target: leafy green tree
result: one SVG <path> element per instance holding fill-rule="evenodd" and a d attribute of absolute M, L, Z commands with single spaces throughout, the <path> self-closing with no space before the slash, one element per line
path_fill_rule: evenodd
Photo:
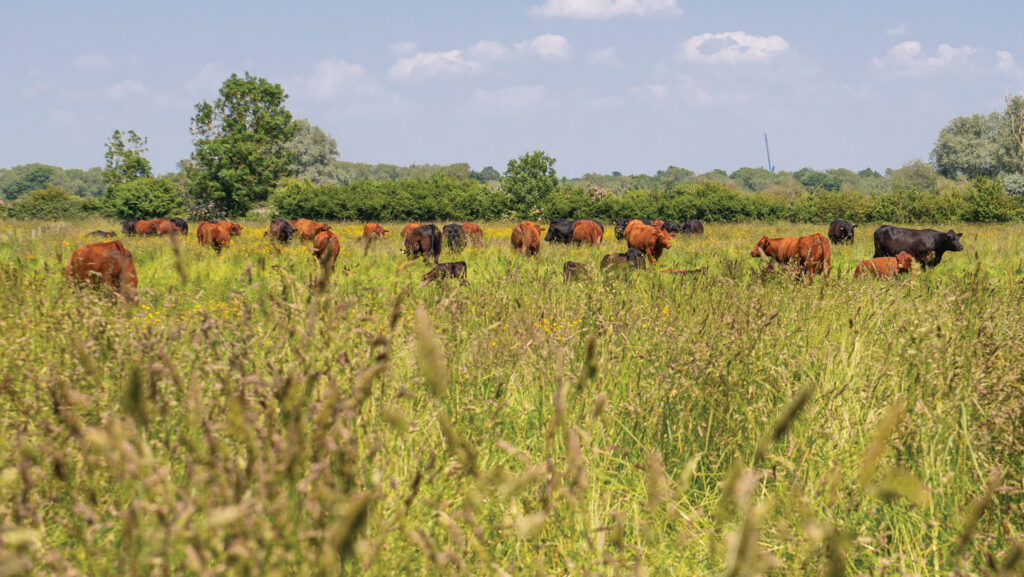
<path fill-rule="evenodd" d="M 536 150 L 509 161 L 502 180 L 502 189 L 508 194 L 511 208 L 518 218 L 536 216 L 540 204 L 547 196 L 557 189 L 559 182 L 554 167 L 555 159 L 547 155 L 544 151 Z"/>
<path fill-rule="evenodd" d="M 1006 194 L 1000 180 L 983 177 L 972 180 L 970 201 L 972 210 L 969 219 L 975 222 L 1007 222 L 1017 217 L 1021 208 L 1020 200 Z"/>
<path fill-rule="evenodd" d="M 189 171 L 192 196 L 197 199 L 214 202 L 230 215 L 243 215 L 254 203 L 266 200 L 280 179 L 289 174 L 294 164 L 294 153 L 287 148 L 296 131 L 291 114 L 284 106 L 287 95 L 280 85 L 246 73 L 243 79 L 233 73 L 222 85 L 219 98 L 212 103 L 204 101 L 196 105 L 196 114 L 192 119 L 191 130 L 195 146 Z"/>
<path fill-rule="evenodd" d="M 470 178 L 484 183 L 486 182 L 499 181 L 501 176 L 499 172 L 491 166 L 486 166 L 480 172 L 474 171 L 470 171 Z"/>
<path fill-rule="evenodd" d="M 295 133 L 291 140 L 287 143 L 286 148 L 295 156 L 295 164 L 294 177 L 301 179 L 307 179 L 316 184 L 340 183 L 341 175 L 336 163 L 339 153 L 337 141 L 320 128 L 312 124 L 307 119 L 299 119 L 294 121 Z"/>
<path fill-rule="evenodd" d="M 148 139 L 139 135 L 133 130 L 128 130 L 125 134 L 116 129 L 106 144 L 105 158 L 106 162 L 102 175 L 104 181 L 109 188 L 139 178 L 152 178 L 152 164 L 143 156 L 147 151 Z"/>
<path fill-rule="evenodd" d="M 1024 175 L 1024 94 L 1006 98 L 1006 108 L 1004 112 L 1003 130 L 999 140 L 1012 150 L 1011 159 L 1007 164 L 1006 171 Z"/>
<path fill-rule="evenodd" d="M 914 190 L 922 192 L 937 192 L 938 175 L 933 165 L 920 159 L 916 159 L 905 164 L 901 168 L 889 171 L 892 190 L 896 191 L 903 190 Z"/>
<path fill-rule="evenodd" d="M 1005 170 L 1010 159 L 1008 152 L 999 137 L 1005 120 L 999 113 L 994 112 L 989 114 L 978 114 L 954 118 L 941 131 L 930 156 L 935 165 L 936 172 L 942 176 L 955 179 L 973 179 L 981 177 L 992 178 Z"/>
<path fill-rule="evenodd" d="M 84 217 L 83 199 L 70 195 L 65 189 L 54 186 L 47 186 L 47 187 L 33 191 L 14 202 L 9 211 L 9 217 L 19 219 L 72 220 Z"/>
<path fill-rule="evenodd" d="M 175 188 L 171 180 L 165 178 L 157 179 L 150 177 L 144 177 L 113 185 L 108 190 L 103 203 L 105 211 L 109 214 L 118 218 L 139 218 L 146 219 L 166 217 L 176 213 L 180 210 L 182 202 L 181 196 Z"/>
<path fill-rule="evenodd" d="M 834 174 L 823 173 L 809 168 L 803 168 L 792 174 L 805 188 L 812 190 L 822 190 L 830 192 L 835 192 L 839 191 L 842 185 L 842 178 Z"/>
<path fill-rule="evenodd" d="M 42 189 L 55 180 L 60 168 L 52 166 L 39 164 L 31 164 L 15 167 L 5 172 L 0 182 L 0 189 L 3 193 L 4 198 L 8 200 L 14 200 L 33 191 Z"/>

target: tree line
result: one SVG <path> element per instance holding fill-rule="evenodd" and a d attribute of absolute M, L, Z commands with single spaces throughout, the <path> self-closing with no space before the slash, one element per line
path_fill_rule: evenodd
<path fill-rule="evenodd" d="M 287 95 L 279 84 L 247 74 L 226 79 L 216 100 L 197 103 L 190 127 L 195 151 L 172 173 L 156 177 L 146 156 L 149 140 L 133 131 L 115 130 L 106 144 L 105 167 L 85 171 L 35 164 L 0 170 L 0 214 L 18 218 L 68 219 L 95 213 L 114 218 L 180 216 L 194 219 L 244 215 L 250 211 L 270 209 L 286 217 L 388 221 L 581 217 L 611 219 L 630 216 L 719 221 L 754 220 L 826 221 L 838 217 L 861 222 L 961 221 L 1000 222 L 1024 218 L 1024 97 L 1007 97 L 1005 111 L 955 118 L 942 128 L 927 162 L 919 159 L 886 171 L 806 168 L 790 172 L 745 167 L 730 173 L 719 169 L 700 174 L 673 165 L 652 175 L 590 174 L 571 179 L 557 176 L 554 158 L 539 150 L 509 160 L 503 173 L 490 166 L 476 172 L 468 164 L 399 166 L 341 161 L 336 140 L 306 119 L 294 119 L 285 106 Z"/>

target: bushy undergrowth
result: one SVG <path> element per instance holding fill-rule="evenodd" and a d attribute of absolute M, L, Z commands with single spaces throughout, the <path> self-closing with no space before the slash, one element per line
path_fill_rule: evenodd
<path fill-rule="evenodd" d="M 403 260 L 396 235 L 363 251 L 360 224 L 335 224 L 343 248 L 334 277 L 321 289 L 308 245 L 278 246 L 260 235 L 266 223 L 249 223 L 220 257 L 189 239 L 121 238 L 136 257 L 141 303 L 133 307 L 65 284 L 61 269 L 88 229 L 116 227 L 99 221 L 77 224 L 0 221 L 0 330 L 6 347 L 0 359 L 0 573 L 13 575 L 574 574 L 1011 574 L 1019 570 L 1024 536 L 1024 389 L 1020 376 L 1024 331 L 1020 225 L 962 227 L 965 252 L 948 255 L 937 269 L 888 282 L 851 278 L 855 263 L 872 255 L 870 231 L 859 229 L 856 245 L 833 247 L 833 278 L 808 284 L 783 273 L 765 274 L 748 252 L 758 237 L 825 232 L 815 225 L 711 225 L 703 237 L 677 237 L 660 266 L 709 269 L 702 275 L 597 273 L 602 253 L 623 250 L 609 231 L 602 249 L 542 245 L 539 257 L 527 260 L 508 251 L 510 224 L 486 225 L 484 246 L 441 258 L 468 262 L 470 283 L 444 282 L 416 288 L 428 266 Z M 563 284 L 560 270 L 567 259 L 589 267 L 590 280 Z"/>

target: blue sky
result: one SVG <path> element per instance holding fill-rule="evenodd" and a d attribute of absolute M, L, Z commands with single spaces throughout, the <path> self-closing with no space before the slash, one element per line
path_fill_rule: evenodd
<path fill-rule="evenodd" d="M 671 164 L 699 171 L 766 165 L 762 132 L 768 132 L 774 165 L 781 170 L 871 167 L 880 171 L 929 154 L 939 131 L 952 117 L 1002 110 L 1004 94 L 1024 91 L 1024 4 L 948 2 L 690 2 L 683 0 L 532 0 L 501 2 L 475 0 L 339 2 L 58 2 L 4 2 L 0 14 L 5 30 L 0 39 L 0 168 L 37 161 L 76 169 L 103 165 L 104 142 L 115 129 L 135 131 L 149 138 L 149 156 L 158 172 L 168 172 L 192 151 L 189 123 L 197 102 L 214 99 L 225 77 L 246 71 L 284 85 L 293 116 L 308 119 L 338 140 L 342 160 L 402 164 L 468 162 L 475 170 L 490 165 L 502 172 L 509 159 L 538 148 L 556 158 L 558 174 L 573 177 L 589 172 L 652 173 Z"/>

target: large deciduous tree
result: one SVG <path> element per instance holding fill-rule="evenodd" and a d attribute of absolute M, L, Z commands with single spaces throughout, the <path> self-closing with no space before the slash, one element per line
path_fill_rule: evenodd
<path fill-rule="evenodd" d="M 191 127 L 195 147 L 188 170 L 191 183 L 190 191 L 194 198 L 215 203 L 230 215 L 243 215 L 254 203 L 266 200 L 279 180 L 289 174 L 293 167 L 295 154 L 285 146 L 293 138 L 296 128 L 290 113 L 283 105 L 288 96 L 280 85 L 246 73 L 243 79 L 234 73 L 222 85 L 219 98 L 212 103 L 204 101 L 196 105 Z"/>
<path fill-rule="evenodd" d="M 555 159 L 549 156 L 544 151 L 539 150 L 523 154 L 517 159 L 510 159 L 502 179 L 502 189 L 509 195 L 510 207 L 518 217 L 525 217 L 532 216 L 539 211 L 539 206 L 546 196 L 558 188 L 558 181 L 554 167 Z"/>
<path fill-rule="evenodd" d="M 954 118 L 941 131 L 930 156 L 938 173 L 944 177 L 956 179 L 971 179 L 996 176 L 1006 165 L 1005 151 L 998 139 L 1003 119 L 997 112 L 987 114 L 978 114 Z"/>
<path fill-rule="evenodd" d="M 106 145 L 105 159 L 106 163 L 102 174 L 104 182 L 109 188 L 135 179 L 152 177 L 152 170 L 151 163 L 143 156 L 147 151 L 148 139 L 139 135 L 133 129 L 123 133 L 119 130 L 115 130 Z"/>
<path fill-rule="evenodd" d="M 294 120 L 295 134 L 285 147 L 295 155 L 295 165 L 293 175 L 300 179 L 308 179 L 314 184 L 335 184 L 340 182 L 341 174 L 336 162 L 339 156 L 339 151 L 337 141 L 320 128 L 312 124 L 306 119 Z"/>
<path fill-rule="evenodd" d="M 1018 95 L 1005 98 L 1006 104 L 1004 115 L 1005 122 L 1009 131 L 1009 137 L 1014 146 L 1013 164 L 1016 164 L 1014 173 L 1024 174 L 1024 95 Z M 1020 160 L 1019 165 L 1016 161 Z"/>

